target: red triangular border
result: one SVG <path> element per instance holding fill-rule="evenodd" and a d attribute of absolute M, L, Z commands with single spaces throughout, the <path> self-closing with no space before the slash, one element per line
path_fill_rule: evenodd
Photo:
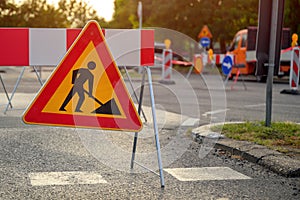
<path fill-rule="evenodd" d="M 138 114 L 137 113 L 120 73 L 113 59 L 100 27 L 96 21 L 89 21 L 70 48 L 61 62 L 44 85 L 30 105 L 26 110 L 23 116 L 23 122 L 30 124 L 36 124 L 58 126 L 80 127 L 87 128 L 95 128 L 112 130 L 135 131 L 140 131 L 142 127 L 142 123 Z M 116 95 L 125 114 L 125 118 L 117 118 L 98 116 L 86 116 L 73 114 L 55 113 L 47 113 L 42 111 L 49 101 L 66 76 L 72 69 L 72 68 L 87 46 L 92 41 L 102 63 Z"/>

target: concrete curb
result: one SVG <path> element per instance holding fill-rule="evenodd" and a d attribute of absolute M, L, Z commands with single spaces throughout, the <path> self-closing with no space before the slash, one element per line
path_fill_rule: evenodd
<path fill-rule="evenodd" d="M 193 139 L 197 142 L 202 143 L 203 139 L 217 139 L 215 144 L 215 148 L 221 149 L 231 153 L 231 154 L 239 156 L 251 162 L 253 162 L 263 166 L 283 176 L 290 177 L 300 177 L 300 160 L 296 160 L 279 152 L 270 149 L 264 146 L 245 141 L 238 141 L 226 138 L 222 135 L 218 133 L 214 133 L 210 131 L 210 127 L 217 125 L 221 125 L 225 123 L 218 124 L 212 124 L 201 126 L 192 130 L 192 135 Z M 232 123 L 244 123 L 242 122 L 229 122 Z"/>

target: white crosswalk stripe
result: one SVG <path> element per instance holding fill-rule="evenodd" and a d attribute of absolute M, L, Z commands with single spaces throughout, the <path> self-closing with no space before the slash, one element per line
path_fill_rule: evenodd
<path fill-rule="evenodd" d="M 227 167 L 204 167 L 200 168 L 173 168 L 163 169 L 177 179 L 181 181 L 198 181 L 219 180 L 242 180 L 251 179 L 251 178 Z"/>
<path fill-rule="evenodd" d="M 88 184 L 103 184 L 107 183 L 107 181 L 103 179 L 101 175 L 100 174 L 96 172 L 82 171 L 70 171 L 66 172 L 46 172 L 30 173 L 29 175 L 30 181 L 32 186 L 39 186 L 60 185 L 69 185 Z"/>

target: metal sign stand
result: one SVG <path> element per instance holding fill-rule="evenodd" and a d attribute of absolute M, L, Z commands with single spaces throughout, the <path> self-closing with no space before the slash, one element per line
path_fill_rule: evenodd
<path fill-rule="evenodd" d="M 147 73 L 148 77 L 149 90 L 150 94 L 151 106 L 152 111 L 153 125 L 155 137 L 157 154 L 159 171 L 159 174 L 152 170 L 135 161 L 135 156 L 137 144 L 138 134 L 138 132 L 135 133 L 133 144 L 132 158 L 131 161 L 131 168 L 133 171 L 134 165 L 135 164 L 136 164 L 145 169 L 159 176 L 160 178 L 161 187 L 164 188 L 165 185 L 164 180 L 163 169 L 161 157 L 160 145 L 158 131 L 158 127 L 156 119 L 156 114 L 154 97 L 152 81 L 151 71 L 149 67 L 144 67 L 142 74 L 142 80 L 140 92 L 140 96 L 138 108 L 138 114 L 140 114 L 142 109 L 142 105 L 143 95 L 145 83 L 145 73 Z"/>
<path fill-rule="evenodd" d="M 186 79 L 190 79 L 189 78 L 194 68 L 194 64 L 192 65 L 191 66 L 187 74 Z"/>
<path fill-rule="evenodd" d="M 26 67 L 27 66 L 24 66 L 21 71 L 19 75 L 16 83 L 13 89 L 12 93 L 10 97 L 8 97 L 8 103 L 4 111 L 4 113 L 5 115 L 10 106 L 12 109 L 12 100 L 17 89 L 24 74 Z M 41 85 L 43 85 L 43 83 L 39 74 L 38 73 L 38 72 L 35 66 L 32 66 L 34 71 L 35 72 L 39 82 L 40 82 Z"/>
<path fill-rule="evenodd" d="M 124 69 L 128 80 L 130 84 L 130 86 L 133 91 L 133 93 L 137 102 L 139 102 L 138 98 L 133 86 L 132 81 L 129 74 L 126 66 L 123 66 Z M 146 123 L 147 121 L 147 119 L 145 114 L 143 110 L 142 111 L 142 107 L 141 110 L 143 117 L 145 121 Z M 142 68 L 141 66 L 138 68 Z"/>
<path fill-rule="evenodd" d="M 224 82 L 224 83 L 225 88 L 231 76 L 231 71 L 226 77 L 225 81 Z"/>
<path fill-rule="evenodd" d="M 231 90 L 233 90 L 234 85 L 237 83 L 239 75 L 241 77 L 243 85 L 245 90 L 247 90 L 247 87 L 246 87 L 244 79 L 241 72 L 240 71 L 239 67 L 237 67 L 237 73 L 234 81 L 232 85 L 231 86 Z M 228 81 L 229 76 L 228 78 L 227 76 L 226 80 Z M 228 76 L 231 74 L 230 72 Z M 227 81 L 225 84 L 226 86 Z"/>

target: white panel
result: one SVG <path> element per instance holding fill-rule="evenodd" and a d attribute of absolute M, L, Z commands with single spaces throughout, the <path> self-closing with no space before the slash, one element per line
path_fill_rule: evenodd
<path fill-rule="evenodd" d="M 290 50 L 288 51 L 283 51 L 285 52 L 281 53 L 281 57 L 280 60 L 283 61 L 290 61 L 291 59 L 291 52 L 293 51 Z"/>
<path fill-rule="evenodd" d="M 66 29 L 60 29 L 36 28 L 33 28 L 29 29 L 29 63 L 31 66 L 40 65 L 50 65 L 57 66 L 65 54 L 66 50 Z"/>
<path fill-rule="evenodd" d="M 246 62 L 255 62 L 256 60 L 256 51 L 246 51 Z"/>
<path fill-rule="evenodd" d="M 140 30 L 124 29 L 106 29 L 105 32 L 105 36 L 107 43 L 108 46 L 117 65 L 135 66 L 139 66 L 140 64 L 141 39 Z"/>

